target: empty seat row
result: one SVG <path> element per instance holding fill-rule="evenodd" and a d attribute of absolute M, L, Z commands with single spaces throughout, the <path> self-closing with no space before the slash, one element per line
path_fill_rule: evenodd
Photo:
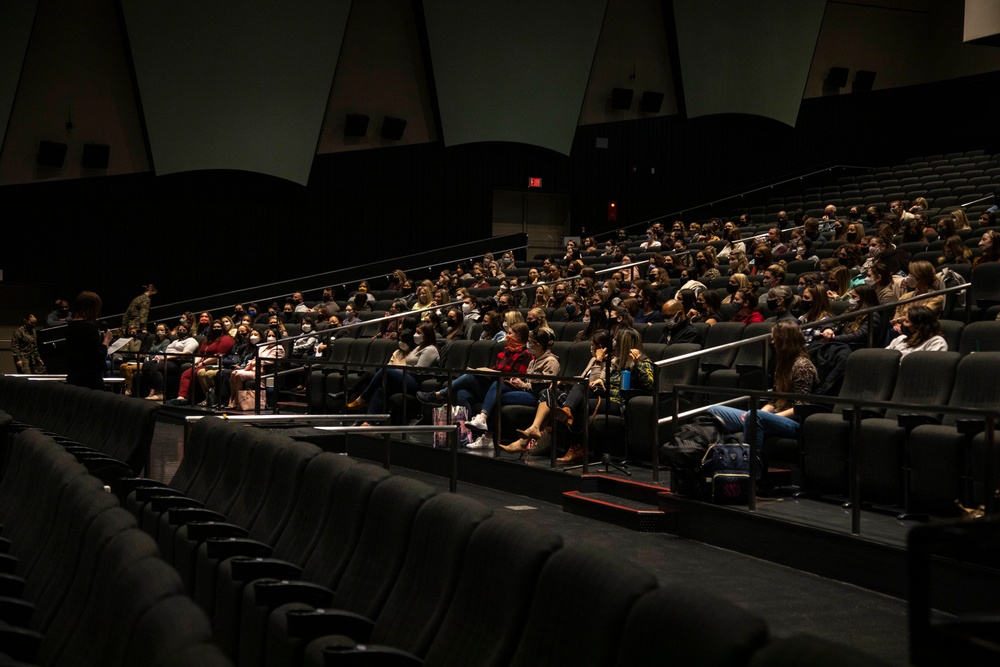
<path fill-rule="evenodd" d="M 121 666 L 198 664 L 212 667 L 232 664 L 212 641 L 210 620 L 184 592 L 178 574 L 158 557 L 155 542 L 138 529 L 134 517 L 120 508 L 114 496 L 52 438 L 34 429 L 23 429 L 10 442 L 10 465 L 0 484 L 0 519 L 9 548 L 3 559 L 3 601 L 0 617 L 0 664 L 81 665 Z"/>
<path fill-rule="evenodd" d="M 33 427 L 51 434 L 75 453 L 93 472 L 107 481 L 117 477 L 140 473 L 147 465 L 157 412 L 160 406 L 146 401 L 136 401 L 114 393 L 87 389 L 59 382 L 30 380 L 23 378 L 0 376 L 0 409 L 12 417 L 11 430 Z"/>
<path fill-rule="evenodd" d="M 311 457 L 303 469 L 281 473 L 298 493 L 279 502 L 294 508 L 274 543 L 239 538 L 207 539 L 199 549 L 193 597 L 208 608 L 216 640 L 238 665 L 319 665 L 363 659 L 433 665 L 648 664 L 666 654 L 708 665 L 746 664 L 761 651 L 783 653 L 795 648 L 785 641 L 769 642 L 764 621 L 712 595 L 684 589 L 660 588 L 651 572 L 589 545 L 563 546 L 560 536 L 532 522 L 496 514 L 472 499 L 436 491 L 422 482 L 389 474 L 377 466 L 327 452 Z M 217 443 L 230 450 L 247 430 L 218 419 L 205 419 L 193 428 L 188 442 L 193 462 L 182 461 L 178 485 L 188 485 L 200 475 Z M 726 635 L 707 641 L 705 620 L 726 623 Z M 825 647 L 849 656 L 850 648 Z"/>

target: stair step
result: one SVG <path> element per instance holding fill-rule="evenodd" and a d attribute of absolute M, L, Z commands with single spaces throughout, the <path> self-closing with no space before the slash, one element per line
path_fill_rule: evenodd
<path fill-rule="evenodd" d="M 639 482 L 626 478 L 610 475 L 596 474 L 582 476 L 580 490 L 585 493 L 602 493 L 647 504 L 653 507 L 657 507 L 659 503 L 659 495 L 669 491 L 669 487 Z"/>
<path fill-rule="evenodd" d="M 563 511 L 610 523 L 641 532 L 662 532 L 671 529 L 675 512 L 658 509 L 646 503 L 610 494 L 595 492 L 570 491 L 563 494 Z"/>
<path fill-rule="evenodd" d="M 308 404 L 303 402 L 291 401 L 284 401 L 278 400 L 277 405 L 279 411 L 304 414 L 308 412 Z"/>

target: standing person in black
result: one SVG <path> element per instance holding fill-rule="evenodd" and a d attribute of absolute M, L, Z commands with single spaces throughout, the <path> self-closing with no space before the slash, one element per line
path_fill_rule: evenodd
<path fill-rule="evenodd" d="M 100 332 L 97 321 L 100 316 L 102 304 L 101 298 L 95 292 L 83 291 L 77 297 L 72 311 L 73 316 L 68 324 L 65 337 L 68 351 L 68 364 L 67 383 L 93 389 L 103 389 L 107 355 L 107 347 L 113 336 L 111 330 Z"/>

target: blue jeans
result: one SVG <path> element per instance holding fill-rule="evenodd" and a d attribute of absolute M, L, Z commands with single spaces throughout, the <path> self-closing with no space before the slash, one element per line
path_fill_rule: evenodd
<path fill-rule="evenodd" d="M 757 450 L 761 451 L 765 437 L 796 437 L 799 429 L 799 424 L 796 420 L 780 416 L 770 412 L 757 410 Z M 712 406 L 708 411 L 721 419 L 729 432 L 742 432 L 744 442 L 749 442 L 749 422 L 744 421 L 743 416 L 749 414 L 749 411 L 723 406 Z"/>
<path fill-rule="evenodd" d="M 415 393 L 419 387 L 419 383 L 413 373 L 406 373 L 405 386 L 403 380 L 404 374 L 402 370 L 390 368 L 378 370 L 360 396 L 368 401 L 367 414 L 374 414 L 383 412 L 385 404 L 385 395 L 383 394 L 382 381 L 383 373 L 386 377 L 386 390 L 389 394 L 402 392 L 407 393 Z"/>
<path fill-rule="evenodd" d="M 495 383 L 495 378 L 486 375 L 482 376 L 471 374 L 464 374 L 452 381 L 449 390 L 452 404 L 465 406 L 470 419 L 472 418 L 472 404 L 485 396 L 491 384 Z"/>
<path fill-rule="evenodd" d="M 516 389 L 507 383 L 501 382 L 501 401 L 502 405 L 519 405 L 533 407 L 537 405 L 537 399 L 534 393 Z M 497 385 L 494 381 L 487 391 L 482 406 L 481 411 L 489 417 L 492 413 L 497 401 Z"/>

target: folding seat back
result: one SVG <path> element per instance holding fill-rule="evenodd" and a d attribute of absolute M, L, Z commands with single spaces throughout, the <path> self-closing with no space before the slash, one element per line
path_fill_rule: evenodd
<path fill-rule="evenodd" d="M 572 545 L 561 550 L 548 559 L 541 572 L 532 606 L 527 615 L 519 644 L 510 664 L 514 666 L 546 664 L 556 665 L 587 664 L 605 665 L 614 663 L 625 626 L 625 621 L 638 600 L 656 588 L 656 579 L 651 572 L 589 545 Z"/>
<path fill-rule="evenodd" d="M 590 341 L 583 341 L 574 343 L 565 358 L 560 356 L 560 375 L 567 377 L 576 377 L 583 373 L 584 370 L 592 358 Z"/>
<path fill-rule="evenodd" d="M 696 664 L 702 667 L 722 667 L 745 664 L 749 657 L 766 644 L 768 637 L 767 624 L 763 619 L 726 600 L 692 588 L 673 586 L 654 591 L 640 598 L 629 613 L 616 658 L 618 667 L 657 664 L 663 657 L 664 647 L 669 647 L 670 661 L 677 664 Z M 727 627 L 728 631 L 716 636 L 714 628 Z"/>
<path fill-rule="evenodd" d="M 647 325 L 637 325 L 637 328 L 642 336 L 643 344 L 657 344 L 663 342 L 666 331 L 666 326 L 662 321 Z"/>
<path fill-rule="evenodd" d="M 353 459 L 325 451 L 309 461 L 302 476 L 301 489 L 296 499 L 296 503 L 270 553 L 272 558 L 299 565 L 305 562 L 325 529 L 328 518 L 334 512 L 333 497 L 341 475 L 355 464 Z M 215 605 L 213 614 L 215 631 L 220 644 L 235 645 L 239 632 L 244 587 L 254 576 L 233 578 L 233 566 L 248 568 L 248 562 L 256 560 L 253 556 L 238 555 L 222 561 L 216 571 Z M 263 643 L 258 636 L 258 647 L 246 649 L 247 655 L 260 655 L 263 650 Z M 196 593 L 200 593 L 201 587 L 196 584 Z M 246 638 L 249 646 L 254 638 Z"/>
<path fill-rule="evenodd" d="M 1000 302 L 1000 262 L 983 262 L 976 266 L 972 273 L 971 281 L 977 305 L 982 311 Z"/>
<path fill-rule="evenodd" d="M 490 367 L 494 365 L 496 361 L 497 354 L 503 345 L 490 340 L 488 341 L 475 341 L 469 355 L 468 363 L 468 367 L 472 368 L 485 367 Z"/>
<path fill-rule="evenodd" d="M 283 436 L 269 435 L 269 446 L 275 448 L 277 453 L 274 459 L 273 471 L 266 487 L 246 485 L 235 507 L 252 506 L 255 499 L 251 497 L 256 494 L 261 500 L 255 512 L 232 512 L 227 518 L 229 522 L 247 530 L 249 539 L 268 545 L 274 545 L 291 517 L 308 463 L 322 452 L 320 448 L 308 443 L 298 442 Z M 184 574 L 178 548 L 188 548 L 184 553 L 193 559 L 194 584 L 192 588 L 198 601 L 206 611 L 213 611 L 216 588 L 216 575 L 219 559 L 209 555 L 209 542 L 226 539 L 222 537 L 208 539 L 198 545 L 199 539 L 192 539 L 189 532 L 187 545 L 179 545 L 175 538 L 175 566 Z"/>
<path fill-rule="evenodd" d="M 211 644 L 212 636 L 211 625 L 207 616 L 190 598 L 184 595 L 173 595 L 152 603 L 139 617 L 131 632 L 116 652 L 122 656 L 120 665 L 153 665 L 184 664 L 202 667 L 220 667 L 231 663 L 217 648 L 213 650 L 206 648 Z M 178 661 L 178 651 L 184 656 L 184 663 Z M 191 647 L 200 647 L 198 651 L 192 651 Z"/>
<path fill-rule="evenodd" d="M 475 341 L 464 339 L 456 339 L 440 345 L 441 359 L 441 368 L 460 370 L 466 368 L 470 353 Z"/>
<path fill-rule="evenodd" d="M 987 321 L 973 322 L 966 325 L 962 331 L 961 341 L 958 350 L 963 356 L 978 352 L 993 352 L 1000 351 L 1000 321 Z"/>
<path fill-rule="evenodd" d="M 944 405 L 950 396 L 960 355 L 956 352 L 914 352 L 903 357 L 892 397 L 890 402 L 924 405 L 930 407 Z M 909 409 L 889 409 L 884 417 L 894 420 L 902 412 L 913 412 Z"/>
<path fill-rule="evenodd" d="M 576 336 L 585 330 L 588 324 L 581 322 L 568 322 L 570 323 L 565 323 L 557 339 L 564 341 L 575 342 Z"/>
<path fill-rule="evenodd" d="M 106 444 L 105 453 L 127 465 L 135 474 L 139 474 L 147 465 L 158 412 L 161 406 L 157 403 L 127 399 L 123 417 L 116 430 L 116 437 Z"/>
<path fill-rule="evenodd" d="M 705 341 L 704 348 L 709 349 L 737 341 L 742 337 L 746 325 L 741 322 L 719 322 L 708 329 Z M 730 368 L 737 355 L 737 348 L 730 349 L 717 351 L 705 355 L 700 358 L 702 368 L 708 370 L 717 367 Z"/>
<path fill-rule="evenodd" d="M 470 539 L 461 574 L 452 602 L 426 655 L 425 664 L 443 667 L 464 667 L 473 663 L 484 667 L 501 667 L 509 664 L 526 621 L 529 608 L 535 593 L 540 573 L 547 560 L 562 547 L 562 539 L 553 532 L 535 524 L 509 517 L 494 516 L 476 529 Z M 505 573 L 504 577 L 494 576 L 501 571 Z"/>
<path fill-rule="evenodd" d="M 322 606 L 373 618 L 378 615 L 394 585 L 405 558 L 415 518 L 420 507 L 436 493 L 431 487 L 415 480 L 393 476 L 376 485 L 370 496 L 362 530 L 338 584 L 330 580 L 333 569 L 320 573 L 321 580 L 313 582 L 329 587 L 333 592 L 330 603 Z M 299 655 L 302 649 L 300 642 L 289 640 L 286 629 L 287 615 L 314 612 L 312 605 L 290 604 L 278 608 L 269 616 L 266 652 L 268 657 L 267 664 L 287 664 L 289 655 Z M 244 626 L 241 636 L 248 630 Z"/>
<path fill-rule="evenodd" d="M 426 502 L 417 513 L 406 558 L 395 586 L 371 629 L 370 640 L 364 642 L 369 653 L 374 645 L 390 647 L 395 651 L 403 651 L 422 658 L 438 630 L 441 620 L 447 612 L 466 558 L 467 547 L 474 530 L 490 517 L 490 510 L 475 501 L 450 494 L 439 494 Z M 332 638 L 327 637 L 312 641 L 306 650 L 306 663 L 314 661 L 331 642 Z"/>

